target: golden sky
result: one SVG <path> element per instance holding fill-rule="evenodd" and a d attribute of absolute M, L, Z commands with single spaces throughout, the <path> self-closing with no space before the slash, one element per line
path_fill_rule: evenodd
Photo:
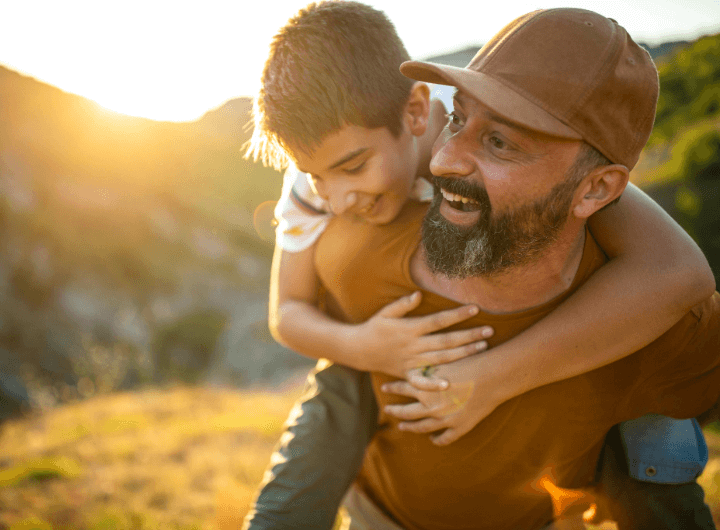
<path fill-rule="evenodd" d="M 267 0 L 259 2 L 240 0 L 206 0 L 202 2 L 180 2 L 173 0 L 17 0 L 0 3 L 0 64 L 72 92 L 88 97 L 112 110 L 155 119 L 181 121 L 194 119 L 231 98 L 254 93 L 270 39 L 276 30 L 306 2 L 293 0 Z M 619 21 L 635 39 L 655 43 L 675 39 L 693 39 L 703 34 L 720 32 L 720 0 L 584 0 L 543 4 L 538 1 L 510 0 L 482 3 L 475 0 L 459 0 L 448 2 L 415 2 L 410 9 L 406 0 L 376 0 L 369 3 L 386 12 L 395 24 L 411 55 L 420 58 L 484 42 L 513 18 L 540 7 L 572 6 L 592 9 Z"/>

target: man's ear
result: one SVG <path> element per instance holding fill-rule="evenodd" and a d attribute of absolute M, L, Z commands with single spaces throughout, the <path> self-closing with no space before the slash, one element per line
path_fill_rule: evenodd
<path fill-rule="evenodd" d="M 413 136 L 420 136 L 425 133 L 428 124 L 428 120 L 430 109 L 430 93 L 429 88 L 425 83 L 419 82 L 415 82 L 411 89 L 410 96 L 405 108 L 404 119 L 406 125 Z"/>
<path fill-rule="evenodd" d="M 577 218 L 586 219 L 593 214 L 612 202 L 622 194 L 629 180 L 629 171 L 626 166 L 618 164 L 600 166 L 594 170 L 583 180 L 576 193 L 576 201 L 572 211 Z"/>

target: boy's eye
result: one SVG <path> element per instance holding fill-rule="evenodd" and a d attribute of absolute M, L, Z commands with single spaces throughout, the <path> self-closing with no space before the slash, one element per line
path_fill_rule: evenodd
<path fill-rule="evenodd" d="M 363 160 L 362 162 L 355 166 L 350 168 L 346 168 L 345 167 L 344 172 L 348 174 L 355 174 L 361 171 L 364 167 L 366 163 L 366 160 Z"/>

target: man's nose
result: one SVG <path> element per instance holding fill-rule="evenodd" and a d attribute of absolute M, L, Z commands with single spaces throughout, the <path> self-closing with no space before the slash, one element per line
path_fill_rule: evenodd
<path fill-rule="evenodd" d="M 430 163 L 430 170 L 432 174 L 437 176 L 452 175 L 462 176 L 472 173 L 473 167 L 468 155 L 468 146 L 461 135 L 463 133 L 457 133 L 454 135 L 446 128 L 442 132 L 433 146 L 433 156 Z"/>

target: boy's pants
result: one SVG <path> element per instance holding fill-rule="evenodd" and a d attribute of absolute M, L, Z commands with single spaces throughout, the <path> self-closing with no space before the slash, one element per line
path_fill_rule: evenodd
<path fill-rule="evenodd" d="M 313 528 L 319 530 L 332 529 L 340 505 L 360 469 L 366 447 L 373 435 L 376 427 L 377 409 L 368 374 L 321 361 L 309 377 L 306 392 L 291 413 L 287 427 L 272 458 L 253 509 L 247 516 L 244 528 L 250 530 Z M 694 480 L 681 484 L 660 484 L 641 481 L 630 478 L 619 430 L 614 427 L 609 434 L 600 461 L 598 479 L 598 515 L 616 520 L 619 530 L 715 530 L 709 509 L 704 502 L 704 491 Z"/>

